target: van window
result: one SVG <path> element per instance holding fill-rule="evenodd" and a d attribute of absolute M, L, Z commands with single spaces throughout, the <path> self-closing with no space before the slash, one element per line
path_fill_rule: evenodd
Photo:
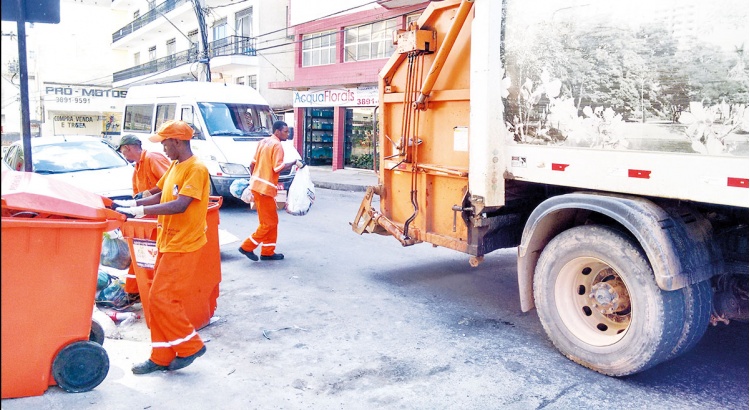
<path fill-rule="evenodd" d="M 181 106 L 181 119 L 191 125 L 194 131 L 193 139 L 200 140 L 205 140 L 205 137 L 200 130 L 199 125 L 195 124 L 194 117 L 194 111 L 193 106 L 187 105 Z"/>
<path fill-rule="evenodd" d="M 153 109 L 153 105 L 130 105 L 125 107 L 125 113 L 123 121 L 123 131 L 140 131 L 151 132 Z"/>
<path fill-rule="evenodd" d="M 176 104 L 158 104 L 156 111 L 156 123 L 155 128 L 157 131 L 164 122 L 175 119 L 176 108 Z"/>
<path fill-rule="evenodd" d="M 250 136 L 265 137 L 271 135 L 273 122 L 275 117 L 273 113 L 268 106 L 264 106 L 245 104 L 223 103 L 198 103 L 199 108 L 207 126 L 209 134 L 213 136 Z"/>

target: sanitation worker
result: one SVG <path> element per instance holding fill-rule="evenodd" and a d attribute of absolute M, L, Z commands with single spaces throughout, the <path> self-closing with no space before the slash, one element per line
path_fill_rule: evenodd
<path fill-rule="evenodd" d="M 296 164 L 298 168 L 304 167 L 304 162 L 297 160 L 287 163 L 283 163 L 284 151 L 280 141 L 288 140 L 289 132 L 287 124 L 281 120 L 273 123 L 273 135 L 263 139 L 259 143 L 254 157 L 250 164 L 250 188 L 253 194 L 259 220 L 259 224 L 255 232 L 240 245 L 239 252 L 254 261 L 259 261 L 258 255 L 253 252 L 257 247 L 261 247 L 259 260 L 280 260 L 284 258 L 283 254 L 275 252 L 278 229 L 278 216 L 275 198 L 277 194 L 278 179 L 281 172 L 289 169 Z"/>
<path fill-rule="evenodd" d="M 134 172 L 132 177 L 133 193 L 133 197 L 137 199 L 150 196 L 152 190 L 156 191 L 157 183 L 166 171 L 170 164 L 170 160 L 161 153 L 145 151 L 142 147 L 142 143 L 140 139 L 134 135 L 130 134 L 122 136 L 117 149 L 126 160 L 134 164 Z M 131 301 L 137 301 L 139 292 L 134 272 L 132 262 L 126 279 L 124 289 Z"/>
<path fill-rule="evenodd" d="M 201 248 L 207 243 L 206 231 L 207 227 L 206 219 L 210 187 L 209 174 L 205 165 L 193 155 L 190 145 L 193 129 L 185 121 L 169 121 L 164 123 L 154 135 L 149 138 L 152 142 L 161 142 L 166 154 L 172 161 L 164 176 L 157 183 L 157 191 L 148 197 L 136 200 L 114 200 L 116 210 L 129 216 L 140 217 L 146 214 L 157 215 L 157 257 L 154 268 L 154 279 L 148 296 L 152 348 L 150 358 L 144 362 L 134 365 L 132 369 L 134 374 L 145 374 L 160 370 L 177 370 L 187 366 L 205 353 L 206 347 L 185 314 L 183 302 L 191 297 L 192 290 L 185 286 L 193 275 L 199 274 Z"/>

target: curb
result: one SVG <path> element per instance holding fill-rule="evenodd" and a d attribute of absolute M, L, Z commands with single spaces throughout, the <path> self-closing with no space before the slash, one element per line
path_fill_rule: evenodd
<path fill-rule="evenodd" d="M 363 185 L 347 184 L 343 183 L 329 182 L 317 181 L 313 181 L 313 185 L 317 188 L 322 188 L 326 189 L 343 191 L 360 192 L 366 192 L 367 186 Z"/>

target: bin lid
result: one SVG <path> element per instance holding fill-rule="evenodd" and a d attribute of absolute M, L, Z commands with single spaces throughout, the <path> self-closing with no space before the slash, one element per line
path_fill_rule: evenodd
<path fill-rule="evenodd" d="M 127 217 L 106 207 L 105 203 L 109 199 L 61 181 L 39 174 L 28 172 L 21 172 L 3 169 L 0 187 L 1 206 L 4 212 L 8 210 L 33 212 L 43 214 L 90 220 L 117 220 L 124 221 Z"/>

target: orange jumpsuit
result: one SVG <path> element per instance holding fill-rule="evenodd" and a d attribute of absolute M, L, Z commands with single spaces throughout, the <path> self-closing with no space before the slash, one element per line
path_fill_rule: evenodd
<path fill-rule="evenodd" d="M 199 273 L 201 248 L 207 243 L 206 232 L 207 228 L 206 217 L 209 199 L 210 183 L 208 169 L 194 156 L 183 162 L 173 161 L 170 167 L 157 185 L 162 190 L 161 203 L 174 200 L 179 195 L 188 196 L 194 199 L 183 213 L 171 215 L 159 215 L 157 221 L 157 244 L 158 254 L 154 269 L 154 278 L 149 294 L 149 320 L 152 344 L 151 359 L 155 364 L 168 366 L 176 356 L 184 357 L 192 355 L 203 347 L 203 342 L 186 315 L 182 301 L 191 298 L 192 289 L 187 288 L 188 278 Z"/>
<path fill-rule="evenodd" d="M 261 246 L 261 255 L 268 256 L 274 255 L 278 231 L 278 216 L 275 198 L 277 194 L 278 178 L 285 165 L 283 161 L 284 155 L 283 148 L 279 139 L 273 135 L 264 139 L 259 143 L 254 157 L 251 164 L 255 163 L 250 182 L 250 187 L 254 195 L 259 221 L 259 226 L 253 234 L 242 242 L 241 248 L 246 251 L 253 251 L 256 247 Z"/>
<path fill-rule="evenodd" d="M 159 153 L 142 150 L 140 160 L 136 163 L 132 179 L 133 191 L 134 195 L 157 186 L 157 181 L 163 176 L 170 164 L 170 160 L 165 156 Z M 139 293 L 132 262 L 125 280 L 124 290 L 128 293 L 134 294 Z"/>

